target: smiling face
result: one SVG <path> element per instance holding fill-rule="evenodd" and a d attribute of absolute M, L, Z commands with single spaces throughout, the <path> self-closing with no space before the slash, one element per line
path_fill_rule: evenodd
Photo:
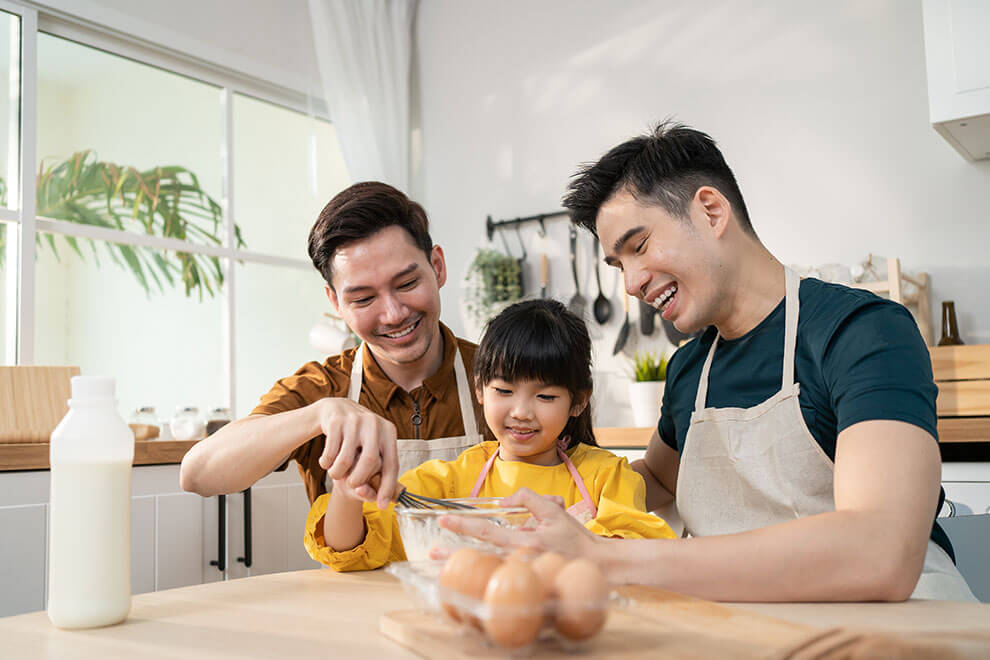
<path fill-rule="evenodd" d="M 719 199 L 705 199 L 711 189 L 702 188 L 689 206 L 687 218 L 675 217 L 659 206 L 640 202 L 626 191 L 619 191 L 601 206 L 597 218 L 597 231 L 606 256 L 606 264 L 622 269 L 626 292 L 659 309 L 663 318 L 673 323 L 680 332 L 692 333 L 716 322 L 719 313 L 720 297 L 716 278 L 721 270 L 717 239 L 722 235 L 727 219 L 718 214 L 728 212 Z"/>
<path fill-rule="evenodd" d="M 442 249 L 435 245 L 429 257 L 414 244 L 409 234 L 400 226 L 389 226 L 367 238 L 346 244 L 334 253 L 332 287 L 327 287 L 328 296 L 341 317 L 353 331 L 369 345 L 377 361 L 387 372 L 389 364 L 405 369 L 413 368 L 425 361 L 441 361 L 443 350 L 439 326 L 440 302 L 439 289 L 447 278 Z"/>
<path fill-rule="evenodd" d="M 587 399 L 574 400 L 566 387 L 549 385 L 533 380 L 518 380 L 513 383 L 496 377 L 476 393 L 483 406 L 486 422 L 500 445 L 500 456 L 501 460 L 518 461 L 541 465 L 554 465 L 559 463 L 556 452 L 556 441 L 571 417 L 579 415 L 584 409 Z"/>

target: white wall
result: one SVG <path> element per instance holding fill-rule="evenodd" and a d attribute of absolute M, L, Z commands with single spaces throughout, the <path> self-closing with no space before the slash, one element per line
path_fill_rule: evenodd
<path fill-rule="evenodd" d="M 767 3 L 558 0 L 526 1 L 433 0 L 420 5 L 416 28 L 417 68 L 415 193 L 430 212 L 437 241 L 459 248 L 446 252 L 454 283 L 467 269 L 471 246 L 482 243 L 484 216 L 513 217 L 556 209 L 566 184 L 579 163 L 596 160 L 606 149 L 648 128 L 650 123 L 670 115 L 714 136 L 737 174 L 758 234 L 785 264 L 858 263 L 869 253 L 899 256 L 907 271 L 925 270 L 931 273 L 936 336 L 940 301 L 954 298 L 964 341 L 990 343 L 990 259 L 990 162 L 966 163 L 929 125 L 920 1 L 895 0 L 781 1 Z M 444 288 L 444 319 L 460 330 L 457 285 Z M 557 259 L 553 268 L 554 290 L 566 299 L 572 292 L 565 259 Z M 608 354 L 619 325 L 615 320 L 600 333 L 599 355 Z M 557 220 L 555 237 L 566 255 L 566 232 Z M 614 370 L 617 366 L 604 358 L 602 368 Z"/>

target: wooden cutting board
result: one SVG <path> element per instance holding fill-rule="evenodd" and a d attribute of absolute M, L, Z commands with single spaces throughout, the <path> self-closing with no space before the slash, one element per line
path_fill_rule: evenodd
<path fill-rule="evenodd" d="M 582 653 L 590 657 L 627 658 L 733 658 L 750 659 L 774 657 L 808 637 L 815 630 L 809 626 L 785 621 L 708 601 L 653 588 L 636 586 L 619 588 L 619 592 L 631 600 L 630 607 L 613 609 L 603 631 L 586 645 Z M 380 619 L 380 630 L 384 635 L 426 658 L 454 658 L 467 660 L 506 657 L 506 651 L 491 646 L 479 634 L 467 632 L 433 615 L 413 610 L 388 612 Z M 572 653 L 553 637 L 538 642 L 531 657 L 538 659 L 571 657 Z"/>
<path fill-rule="evenodd" d="M 68 410 L 67 402 L 71 394 L 70 378 L 80 374 L 80 368 L 72 366 L 16 366 L 12 367 L 0 367 L 0 444 L 43 443 L 48 442 L 52 431 Z"/>

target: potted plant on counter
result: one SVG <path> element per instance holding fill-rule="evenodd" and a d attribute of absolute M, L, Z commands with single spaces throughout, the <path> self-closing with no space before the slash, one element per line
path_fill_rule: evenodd
<path fill-rule="evenodd" d="M 633 360 L 633 381 L 629 383 L 629 394 L 633 417 L 633 424 L 637 427 L 650 427 L 655 426 L 659 418 L 660 406 L 665 384 L 666 370 L 668 360 L 663 354 L 650 352 L 637 352 Z"/>

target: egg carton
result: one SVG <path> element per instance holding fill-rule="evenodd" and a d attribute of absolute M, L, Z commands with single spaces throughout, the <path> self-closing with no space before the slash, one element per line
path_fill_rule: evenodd
<path fill-rule="evenodd" d="M 465 634 L 479 636 L 492 646 L 499 646 L 484 632 L 492 622 L 492 609 L 482 600 L 469 597 L 441 586 L 440 579 L 445 560 L 416 561 L 396 562 L 388 565 L 385 570 L 401 582 L 406 592 L 421 611 L 431 613 L 450 624 L 461 628 Z M 551 640 L 569 652 L 582 652 L 594 641 L 594 637 L 578 641 L 567 638 L 557 632 L 554 620 L 561 606 L 555 599 L 548 599 L 539 605 L 500 606 L 498 612 L 499 621 L 506 625 L 513 625 L 514 621 L 526 621 L 538 616 L 542 618 L 542 623 L 537 637 L 531 643 L 512 650 L 513 655 L 527 656 L 531 654 L 537 643 Z M 613 590 L 606 602 L 593 604 L 573 603 L 567 605 L 573 615 L 575 608 L 586 611 L 589 618 L 605 613 L 606 618 L 609 610 L 628 607 L 630 603 L 629 599 Z"/>

